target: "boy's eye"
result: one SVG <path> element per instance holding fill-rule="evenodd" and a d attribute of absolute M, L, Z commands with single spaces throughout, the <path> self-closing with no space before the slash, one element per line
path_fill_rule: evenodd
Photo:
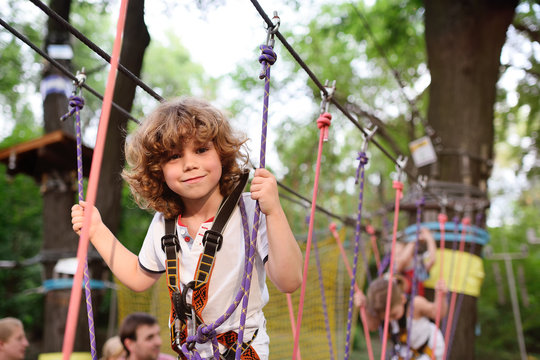
<path fill-rule="evenodd" d="M 169 156 L 169 161 L 172 160 L 179 159 L 181 157 L 180 154 L 176 153 L 173 154 Z"/>
<path fill-rule="evenodd" d="M 201 154 L 206 152 L 210 149 L 206 146 L 202 146 L 202 147 L 197 148 L 196 152 L 199 154 Z"/>

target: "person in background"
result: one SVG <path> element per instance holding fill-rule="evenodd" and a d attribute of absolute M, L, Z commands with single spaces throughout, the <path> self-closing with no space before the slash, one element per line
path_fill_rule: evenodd
<path fill-rule="evenodd" d="M 102 358 L 99 360 L 121 360 L 125 359 L 126 352 L 121 341 L 118 335 L 110 338 L 104 343 L 102 353 Z"/>
<path fill-rule="evenodd" d="M 0 360 L 24 360 L 26 349 L 29 345 L 29 344 L 25 334 L 22 322 L 18 319 L 11 317 L 0 319 Z"/>
<path fill-rule="evenodd" d="M 136 312 L 125 317 L 119 329 L 119 334 L 120 340 L 126 352 L 125 360 L 175 360 L 176 357 L 160 353 L 162 342 L 160 335 L 160 327 L 156 318 L 149 314 L 141 312 Z"/>

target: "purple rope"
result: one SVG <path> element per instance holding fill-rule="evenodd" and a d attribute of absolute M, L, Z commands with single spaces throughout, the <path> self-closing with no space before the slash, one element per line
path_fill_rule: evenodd
<path fill-rule="evenodd" d="M 325 294 L 323 278 L 322 273 L 322 268 L 320 260 L 319 251 L 316 236 L 317 235 L 313 234 L 313 247 L 315 254 L 318 273 L 318 278 L 321 296 L 323 311 L 325 322 L 326 334 L 330 352 L 330 358 L 333 360 L 335 359 L 331 334 L 329 320 L 327 303 Z M 306 218 L 306 223 L 310 224 L 309 223 L 310 216 L 308 215 Z"/>
<path fill-rule="evenodd" d="M 182 347 L 182 351 L 188 359 L 199 360 L 200 356 L 195 348 L 189 349 L 188 343 L 199 342 L 208 342 L 207 336 L 215 332 L 216 328 L 229 318 L 236 309 L 241 301 L 243 302 L 240 322 L 235 359 L 239 360 L 242 353 L 243 336 L 245 325 L 253 267 L 254 258 L 259 227 L 260 213 L 260 207 L 258 202 L 256 203 L 251 238 L 249 235 L 249 228 L 247 224 L 247 217 L 242 199 L 240 200 L 240 207 L 246 244 L 249 242 L 249 246 L 246 245 L 246 254 L 245 269 L 242 280 L 242 285 L 233 302 L 222 316 L 216 320 L 213 324 L 207 325 L 202 324 L 197 332 L 198 336 L 188 336 L 185 343 Z M 258 58 L 263 67 L 263 71 L 261 72 L 260 79 L 265 79 L 265 87 L 260 156 L 260 167 L 265 168 L 266 144 L 268 115 L 270 68 L 276 61 L 277 57 L 271 46 L 261 45 L 262 55 Z M 220 355 L 218 350 L 216 350 L 217 346 L 214 346 L 214 357 L 218 359 Z M 211 339 L 214 343 L 215 334 Z"/>
<path fill-rule="evenodd" d="M 364 263 L 366 267 L 366 273 L 369 280 L 369 271 L 367 265 L 363 243 L 361 237 L 361 231 L 362 210 L 364 186 L 364 168 L 368 161 L 368 158 L 365 152 L 360 152 L 358 155 L 359 165 L 357 172 L 357 176 L 356 183 L 358 183 L 358 176 L 360 177 L 359 196 L 355 236 L 355 246 L 353 266 L 353 275 L 350 284 L 349 303 L 348 307 L 347 330 L 345 350 L 345 360 L 349 359 L 349 354 L 351 342 L 351 335 L 353 304 L 353 299 L 354 295 L 358 262 L 358 254 L 361 249 Z"/>
<path fill-rule="evenodd" d="M 421 219 L 422 213 L 422 208 L 425 202 L 424 197 L 422 197 L 416 204 L 417 209 L 416 226 L 416 238 L 414 250 L 413 263 L 412 286 L 411 290 L 411 294 L 409 304 L 409 312 L 407 328 L 407 350 L 405 359 L 409 360 L 412 354 L 411 350 L 410 341 L 412 329 L 412 323 L 414 312 L 414 299 L 417 292 L 418 280 L 416 272 L 418 263 L 418 246 L 420 234 Z"/>
<path fill-rule="evenodd" d="M 461 309 L 461 308 L 465 294 L 460 292 L 458 295 L 456 308 L 455 310 L 455 314 L 452 325 L 450 335 L 447 352 L 447 357 L 449 360 L 454 336 L 457 327 L 457 323 Z M 468 260 L 465 272 L 465 275 L 463 279 L 461 289 L 465 288 L 466 279 L 468 278 L 469 273 L 472 260 L 472 256 L 470 256 Z M 482 213 L 478 213 L 476 217 L 476 224 L 479 228 L 483 217 Z M 474 254 L 476 246 L 476 242 L 473 241 L 469 250 L 470 254 Z M 472 231 L 471 229 L 468 231 Z"/>
<path fill-rule="evenodd" d="M 457 240 L 453 242 L 452 247 L 452 254 L 450 267 L 449 274 L 449 282 L 452 280 L 453 276 L 455 257 L 455 256 L 457 249 L 458 242 Z M 459 222 L 460 220 L 458 216 L 454 216 L 453 219 L 454 227 L 453 231 L 456 239 L 458 238 L 459 226 Z M 448 318 L 448 313 L 444 318 L 440 330 L 441 328 L 441 332 L 444 327 L 445 331 L 443 333 L 443 335 L 446 331 L 446 327 L 449 325 L 447 324 Z M 450 301 L 452 291 L 448 291 L 447 296 L 447 302 Z M 446 342 L 449 339 L 445 339 Z"/>
<path fill-rule="evenodd" d="M 82 142 L 80 112 L 83 108 L 85 103 L 83 98 L 78 96 L 71 96 L 69 100 L 69 105 L 71 108 L 68 113 L 62 116 L 60 120 L 63 121 L 75 114 L 76 134 L 77 169 L 78 183 L 78 196 L 79 202 L 84 200 L 83 191 L 83 174 L 82 151 Z M 90 284 L 87 259 L 85 259 L 83 274 L 83 278 L 85 293 L 85 298 L 87 310 L 89 331 L 91 350 L 91 355 L 93 360 L 97 360 L 96 349 L 96 345 L 94 319 L 92 306 Z"/>
<path fill-rule="evenodd" d="M 233 313 L 237 308 L 240 303 L 246 297 L 246 290 L 243 285 L 239 290 L 233 302 L 221 317 L 220 317 L 213 323 L 208 325 L 204 324 L 198 325 L 197 334 L 186 337 L 186 341 L 182 346 L 182 353 L 189 359 L 197 360 L 201 358 L 194 346 L 191 350 L 189 345 L 196 343 L 205 343 L 211 340 L 213 345 L 214 357 L 218 359 L 220 358 L 215 329 L 224 323 Z M 242 220 L 246 250 L 254 254 L 256 246 L 256 236 L 254 240 L 250 239 L 248 222 L 244 203 L 242 198 L 240 198 L 239 204 Z M 245 261 L 245 267 L 241 283 L 244 285 L 249 272 L 253 269 L 248 267 L 250 261 Z M 245 319 L 241 315 L 240 324 L 242 328 L 245 324 Z"/>

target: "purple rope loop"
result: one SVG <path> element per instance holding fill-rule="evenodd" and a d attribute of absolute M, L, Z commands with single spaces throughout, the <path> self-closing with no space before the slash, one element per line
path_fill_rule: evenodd
<path fill-rule="evenodd" d="M 74 114 L 78 114 L 83 108 L 85 103 L 83 98 L 78 96 L 71 96 L 69 100 L 69 105 L 71 108 L 68 113 L 67 113 L 60 118 L 61 121 L 63 121 Z"/>
<path fill-rule="evenodd" d="M 83 97 L 72 95 L 69 100 L 69 105 L 71 108 L 68 113 L 62 116 L 59 120 L 64 121 L 71 116 L 75 114 L 76 140 L 77 164 L 78 186 L 78 197 L 79 201 L 84 200 L 83 191 L 83 175 L 82 152 L 82 136 L 80 115 L 79 114 L 85 103 Z M 85 259 L 83 274 L 83 283 L 85 291 L 85 300 L 87 308 L 87 316 L 88 320 L 91 354 L 92 360 L 96 360 L 97 358 L 94 320 L 92 303 L 91 298 L 90 280 L 89 276 L 87 259 Z"/>
<path fill-rule="evenodd" d="M 261 63 L 262 67 L 261 72 L 259 76 L 260 79 L 266 78 L 270 78 L 268 73 L 270 66 L 274 64 L 277 60 L 277 55 L 274 51 L 272 47 L 267 45 L 260 45 L 259 47 L 262 52 L 259 58 L 259 62 Z"/>
<path fill-rule="evenodd" d="M 350 284 L 347 324 L 347 331 L 345 347 L 345 355 L 344 359 L 348 360 L 350 351 L 351 341 L 352 326 L 353 300 L 357 273 L 359 253 L 361 253 L 362 258 L 368 283 L 371 283 L 371 275 L 369 271 L 369 266 L 365 250 L 364 242 L 361 236 L 361 226 L 363 202 L 364 184 L 364 166 L 368 160 L 364 152 L 359 153 L 360 164 L 357 170 L 357 180 L 360 179 L 357 215 L 355 233 L 355 251 L 354 249 L 352 276 Z"/>
<path fill-rule="evenodd" d="M 199 343 L 205 343 L 212 339 L 216 337 L 216 333 L 215 329 L 211 329 L 201 324 L 197 329 L 197 335 L 196 342 Z"/>
<path fill-rule="evenodd" d="M 368 162 L 368 158 L 365 152 L 361 151 L 363 152 L 359 152 L 358 155 L 357 160 L 361 160 L 359 161 L 359 165 L 357 168 L 355 182 L 355 184 L 358 184 L 359 179 L 360 175 L 360 170 L 363 169 Z"/>

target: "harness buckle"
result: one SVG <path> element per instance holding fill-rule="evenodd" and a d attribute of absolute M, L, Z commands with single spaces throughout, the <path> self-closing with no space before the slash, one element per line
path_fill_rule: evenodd
<path fill-rule="evenodd" d="M 216 247 L 216 251 L 219 251 L 222 245 L 223 241 L 223 236 L 221 233 L 211 230 L 207 230 L 204 235 L 202 241 L 203 245 L 205 246 L 208 241 Z"/>
<path fill-rule="evenodd" d="M 174 245 L 177 253 L 180 249 L 180 244 L 178 238 L 175 234 L 165 234 L 161 239 L 161 247 L 164 252 L 167 246 L 172 246 Z"/>

